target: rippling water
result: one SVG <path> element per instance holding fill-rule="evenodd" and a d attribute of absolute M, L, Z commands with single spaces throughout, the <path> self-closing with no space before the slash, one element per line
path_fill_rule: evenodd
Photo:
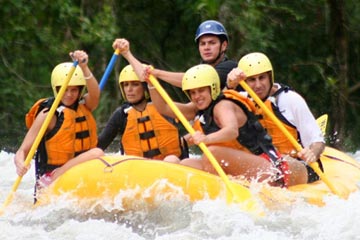
<path fill-rule="evenodd" d="M 123 211 L 105 203 L 79 208 L 77 203 L 63 198 L 54 200 L 51 204 L 34 208 L 32 195 L 33 191 L 34 175 L 32 166 L 31 172 L 24 176 L 12 202 L 0 218 L 0 240 L 21 239 L 53 239 L 74 239 L 78 240 L 99 239 L 157 239 L 161 240 L 170 239 L 230 239 L 326 239 L 360 239 L 360 230 L 359 226 L 360 218 L 360 191 L 352 194 L 346 201 L 335 196 L 330 196 L 325 199 L 326 207 L 320 207 L 311 205 L 300 200 L 294 204 L 277 209 L 267 210 L 264 217 L 255 218 L 241 211 L 237 205 L 227 205 L 221 200 L 205 200 L 192 203 L 180 198 L 175 201 L 163 201 L 159 205 L 151 207 L 139 204 L 137 210 Z M 0 171 L 1 175 L 0 184 L 0 199 L 2 204 L 9 193 L 13 184 L 17 177 L 13 161 L 14 154 L 0 151 Z M 353 157 L 360 162 L 360 150 Z"/>

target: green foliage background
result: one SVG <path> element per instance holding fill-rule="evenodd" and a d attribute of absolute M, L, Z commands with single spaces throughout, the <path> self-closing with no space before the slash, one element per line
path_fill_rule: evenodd
<path fill-rule="evenodd" d="M 328 144 L 350 151 L 359 149 L 360 138 L 359 85 L 357 78 L 359 74 L 360 42 L 360 2 L 347 0 L 268 1 L 262 0 L 139 0 L 114 0 L 92 1 L 58 0 L 48 1 L 0 0 L 0 102 L 0 148 L 16 152 L 25 134 L 24 115 L 38 98 L 51 96 L 50 75 L 54 66 L 61 62 L 69 61 L 68 52 L 77 49 L 83 49 L 90 54 L 90 66 L 99 81 L 113 53 L 112 42 L 117 37 L 127 38 L 131 44 L 132 52 L 139 58 L 147 61 L 158 68 L 177 71 L 183 71 L 200 61 L 194 37 L 197 26 L 205 19 L 216 19 L 224 24 L 230 36 L 230 46 L 227 55 L 235 61 L 248 52 L 261 51 L 267 54 L 273 62 L 276 81 L 290 85 L 306 98 L 315 117 L 327 112 L 330 116 L 328 131 Z M 95 112 L 99 130 L 103 127 L 111 113 L 122 101 L 117 83 L 118 73 L 127 63 L 120 58 L 102 94 L 100 106 Z M 180 90 L 165 84 L 170 95 L 176 100 L 186 100 Z"/>

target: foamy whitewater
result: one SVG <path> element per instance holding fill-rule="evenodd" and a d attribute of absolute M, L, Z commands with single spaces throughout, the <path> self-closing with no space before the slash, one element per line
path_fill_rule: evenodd
<path fill-rule="evenodd" d="M 86 240 L 93 239 L 99 240 L 140 239 L 178 240 L 217 239 L 227 240 L 234 239 L 275 239 L 279 240 L 298 239 L 337 239 L 360 239 L 360 191 L 353 193 L 346 201 L 333 195 L 325 198 L 326 206 L 322 207 L 311 205 L 301 200 L 291 205 L 278 209 L 266 210 L 265 216 L 256 218 L 240 210 L 238 205 L 227 205 L 223 200 L 205 200 L 194 203 L 190 203 L 181 197 L 175 201 L 164 201 L 158 206 L 152 209 L 140 206 L 137 210 L 125 211 L 112 205 L 100 204 L 86 208 L 80 208 L 79 204 L 67 199 L 59 199 L 45 206 L 33 207 L 34 167 L 24 176 L 15 194 L 13 201 L 5 208 L 5 212 L 0 217 L 0 240 L 34 239 L 39 240 L 49 239 L 53 240 L 62 239 Z M 15 154 L 0 151 L 0 200 L 2 205 L 10 191 L 17 177 L 13 160 Z M 352 156 L 360 162 L 360 150 Z"/>

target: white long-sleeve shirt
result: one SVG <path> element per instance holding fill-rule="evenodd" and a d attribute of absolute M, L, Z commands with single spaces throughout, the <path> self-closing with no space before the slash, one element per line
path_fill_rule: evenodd
<path fill-rule="evenodd" d="M 308 106 L 306 102 L 303 97 L 294 91 L 282 91 L 277 97 L 277 105 L 281 113 L 289 122 L 295 126 L 300 134 L 301 144 L 302 142 L 303 147 L 307 147 L 316 142 L 325 142 L 322 132 Z M 279 90 L 281 88 L 280 84 L 275 83 Z"/>

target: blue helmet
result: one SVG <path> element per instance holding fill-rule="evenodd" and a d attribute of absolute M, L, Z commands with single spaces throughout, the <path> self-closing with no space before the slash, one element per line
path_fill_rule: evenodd
<path fill-rule="evenodd" d="M 226 41 L 228 41 L 228 36 L 227 32 L 225 28 L 220 22 L 213 20 L 208 20 L 201 23 L 198 28 L 195 35 L 195 42 L 197 42 L 200 37 L 204 35 L 209 34 L 216 35 L 220 37 L 223 36 Z"/>

